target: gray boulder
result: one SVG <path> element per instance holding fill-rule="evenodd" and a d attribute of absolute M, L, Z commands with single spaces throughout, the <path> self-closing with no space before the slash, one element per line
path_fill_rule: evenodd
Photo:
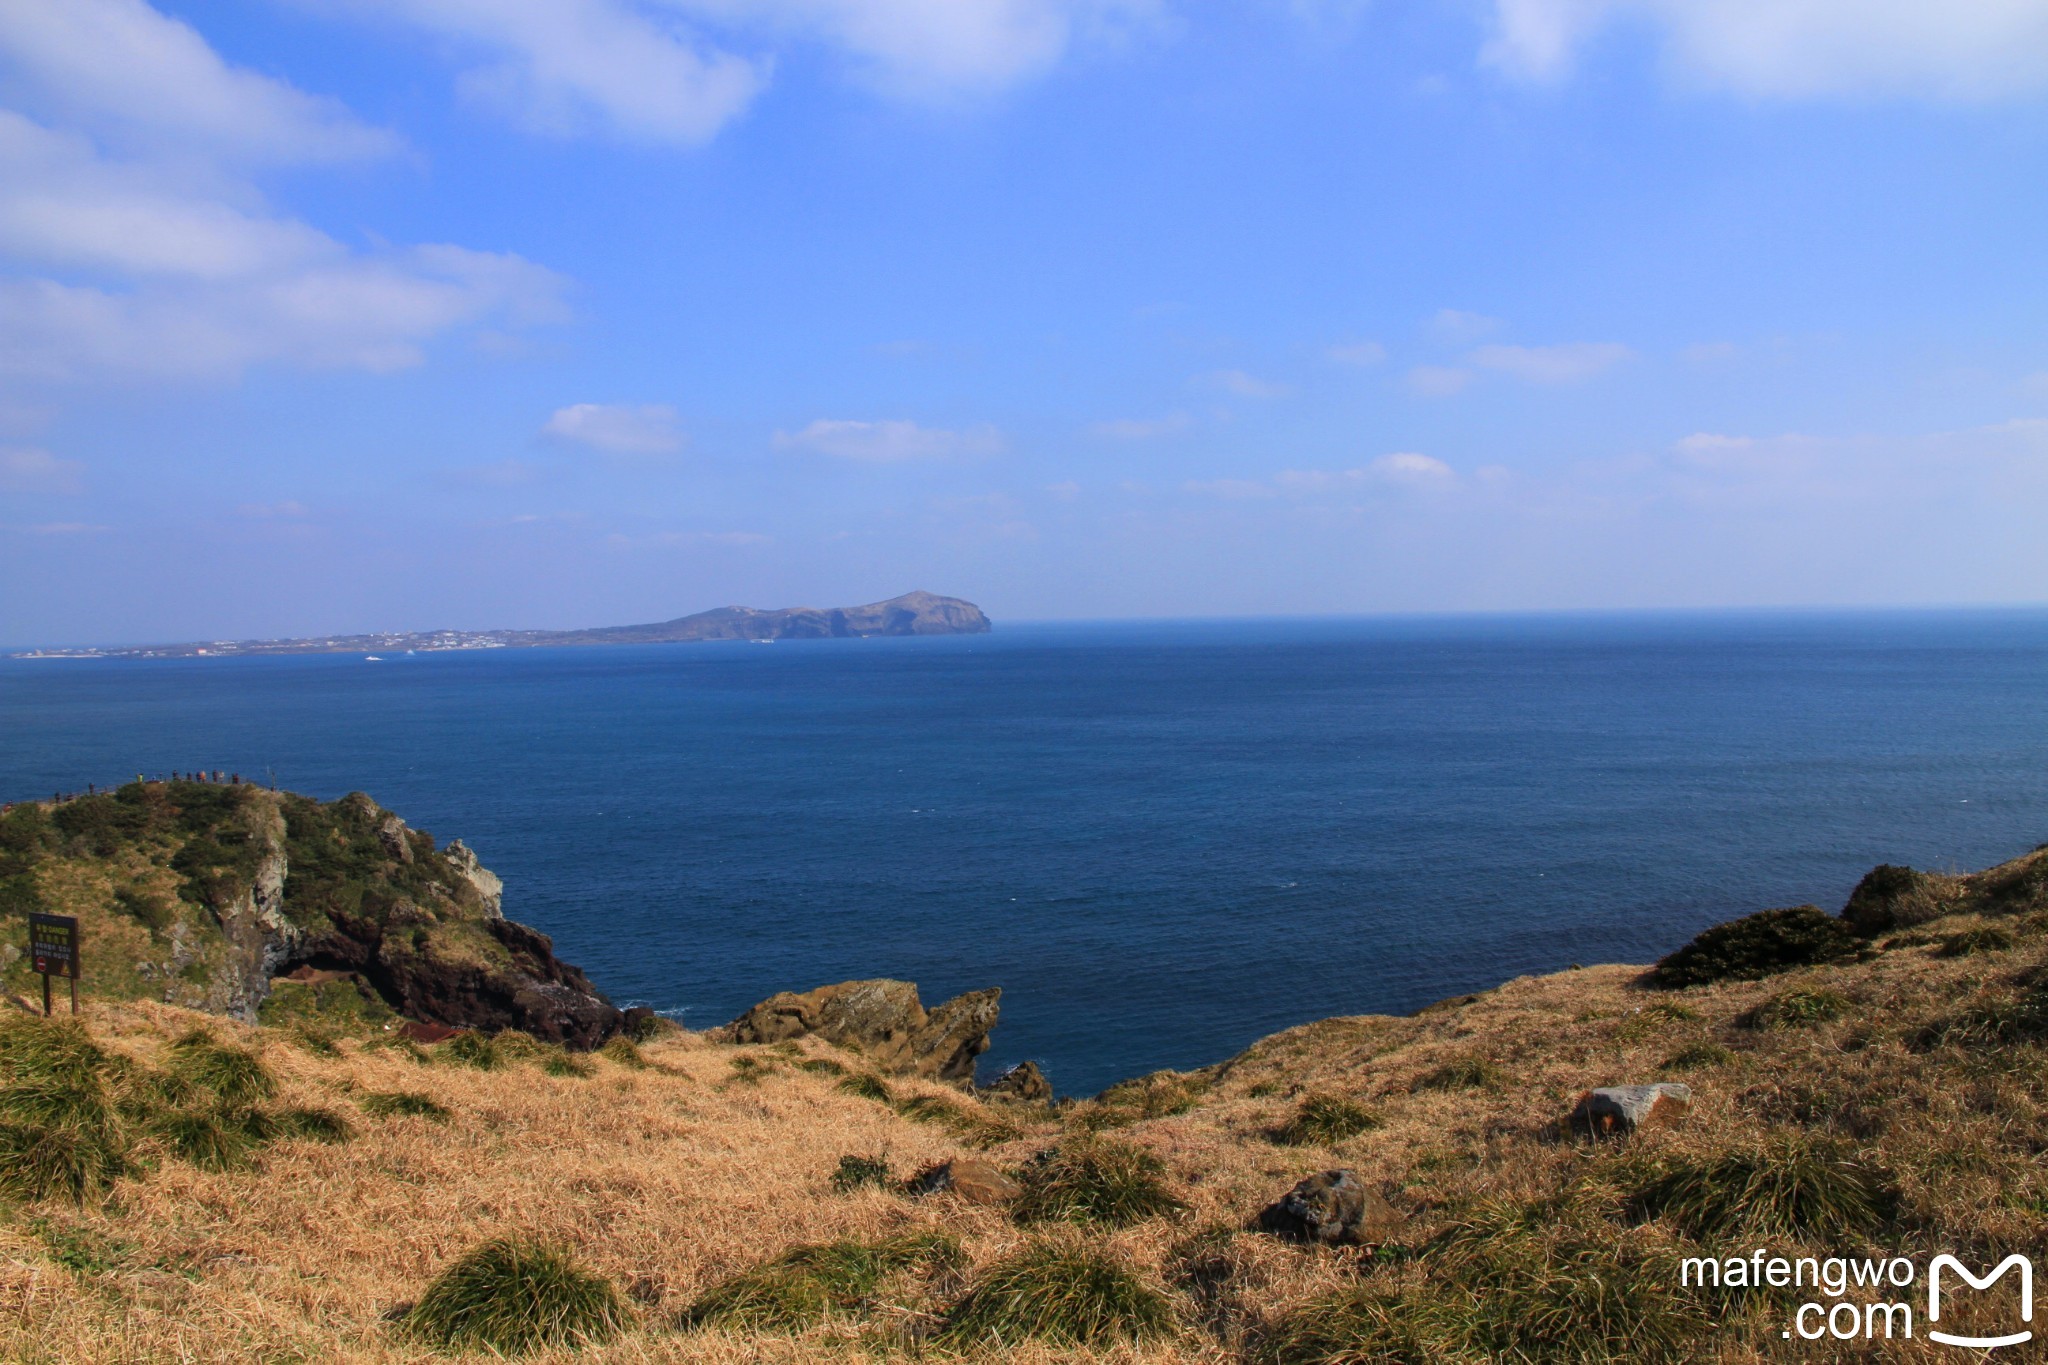
<path fill-rule="evenodd" d="M 1308 1177 L 1260 1214 L 1257 1223 L 1262 1230 L 1291 1240 L 1332 1245 L 1378 1245 L 1399 1235 L 1406 1218 L 1350 1169 L 1336 1169 Z"/>
<path fill-rule="evenodd" d="M 1693 1101 L 1689 1086 L 1668 1082 L 1596 1088 L 1582 1093 L 1576 1101 L 1569 1120 L 1573 1133 L 1588 1138 L 1624 1137 L 1642 1129 L 1673 1126 L 1686 1119 Z"/>

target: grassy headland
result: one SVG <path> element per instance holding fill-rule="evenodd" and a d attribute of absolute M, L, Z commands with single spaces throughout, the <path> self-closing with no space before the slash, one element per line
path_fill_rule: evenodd
<path fill-rule="evenodd" d="M 1404 1017 L 1333 1018 L 1280 1033 L 1209 1069 L 1142 1077 L 1078 1104 L 993 1103 L 932 1082 L 873 1076 L 861 1056 L 812 1039 L 738 1047 L 662 1026 L 579 1055 L 510 1032 L 414 1047 L 370 1019 L 225 1020 L 154 999 L 91 1000 L 81 1026 L 16 1015 L 0 1027 L 0 1171 L 10 1191 L 0 1227 L 0 1358 L 27 1361 L 429 1361 L 504 1349 L 541 1361 L 1067 1360 L 1248 1362 L 1944 1359 L 1924 1338 L 1848 1346 L 1787 1338 L 1791 1308 L 1813 1290 L 1700 1288 L 1680 1283 L 1684 1256 L 1961 1256 L 1981 1268 L 2048 1235 L 2048 852 L 1967 878 L 1888 872 L 1861 888 L 1847 918 L 1781 913 L 1724 925 L 1658 970 L 1607 965 L 1517 980 Z M 1369 1249 L 1301 1246 L 1252 1229 L 1257 1213 L 1304 1176 L 1336 1166 L 1353 1170 L 1401 1219 Z M 1693 1087 L 1687 1121 L 1620 1141 L 1576 1141 L 1559 1123 L 1588 1086 L 1670 1080 Z M 902 1181 L 947 1159 L 984 1161 L 1017 1183 L 1006 1204 L 907 1193 Z"/>

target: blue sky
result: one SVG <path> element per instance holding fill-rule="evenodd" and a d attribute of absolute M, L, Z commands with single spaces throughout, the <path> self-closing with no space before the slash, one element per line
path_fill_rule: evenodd
<path fill-rule="evenodd" d="M 2043 601 L 2048 570 L 2048 0 L 421 0 L 18 0 L 0 5 L 0 631 L 9 643 L 178 639 L 444 626 L 566 626 L 662 618 L 726 602 L 840 604 L 922 587 L 974 598 L 998 618 Z"/>

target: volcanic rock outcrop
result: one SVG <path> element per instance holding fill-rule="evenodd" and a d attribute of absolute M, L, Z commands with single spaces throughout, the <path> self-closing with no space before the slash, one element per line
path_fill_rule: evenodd
<path fill-rule="evenodd" d="M 330 803 L 238 783 L 137 781 L 108 794 L 12 807 L 0 816 L 0 921 L 35 909 L 75 915 L 81 919 L 85 993 L 98 998 L 147 998 L 250 1020 L 267 1016 L 281 977 L 294 999 L 348 1000 L 356 1017 L 402 1016 L 426 1024 L 491 1031 L 513 1028 L 574 1048 L 598 1047 L 621 1028 L 622 1015 L 578 969 L 556 957 L 548 937 L 501 915 L 502 884 L 459 841 L 439 851 L 434 840 L 359 792 Z M 6 968 L 6 985 L 19 992 L 29 985 L 18 962 Z"/>
<path fill-rule="evenodd" d="M 967 992 L 926 1011 L 912 982 L 881 979 L 837 983 L 802 993 L 782 992 L 752 1007 L 723 1031 L 729 1042 L 770 1044 L 811 1034 L 861 1055 L 879 1070 L 893 1074 L 921 1076 L 958 1084 L 972 1084 L 976 1058 L 989 1047 L 989 1034 L 998 1021 L 999 987 Z"/>

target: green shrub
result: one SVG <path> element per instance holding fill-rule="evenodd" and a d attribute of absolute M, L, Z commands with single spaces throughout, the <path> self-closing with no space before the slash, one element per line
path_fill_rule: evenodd
<path fill-rule="evenodd" d="M 755 1332 L 796 1330 L 813 1324 L 834 1313 L 859 1311 L 891 1275 L 900 1272 L 957 1269 L 962 1257 L 956 1240 L 942 1234 L 924 1233 L 867 1243 L 849 1240 L 797 1247 L 773 1260 L 721 1283 L 698 1299 L 684 1314 L 683 1325 Z"/>
<path fill-rule="evenodd" d="M 1927 894 L 1929 878 L 1909 867 L 1884 864 L 1874 868 L 1861 879 L 1851 893 L 1840 917 L 1850 929 L 1866 938 L 1872 938 L 1892 930 L 1912 926 L 1938 916 L 1942 908 Z"/>
<path fill-rule="evenodd" d="M 633 1015 L 624 1022 L 620 1036 L 635 1044 L 650 1042 L 675 1026 L 657 1014 Z"/>
<path fill-rule="evenodd" d="M 891 1184 L 892 1176 L 887 1160 L 881 1157 L 865 1157 L 854 1155 L 840 1157 L 837 1169 L 832 1178 L 833 1187 L 843 1194 L 865 1186 L 885 1188 Z"/>
<path fill-rule="evenodd" d="M 1411 1086 L 1411 1091 L 1417 1093 L 1434 1090 L 1499 1090 L 1506 1084 L 1506 1076 L 1495 1064 L 1480 1058 L 1460 1058 L 1435 1068 L 1416 1078 Z"/>
<path fill-rule="evenodd" d="M 1360 1104 L 1337 1096 L 1314 1094 L 1303 1098 L 1295 1114 L 1272 1134 L 1273 1140 L 1284 1145 L 1332 1145 L 1380 1126 L 1379 1118 Z"/>
<path fill-rule="evenodd" d="M 1023 1223 L 1066 1221 L 1121 1227 L 1177 1212 L 1184 1207 L 1164 1183 L 1165 1165 L 1149 1151 L 1126 1143 L 1086 1137 L 1070 1140 L 1033 1158 L 1018 1173 L 1023 1192 L 1012 1204 L 1013 1215 Z"/>
<path fill-rule="evenodd" d="M 446 1350 L 485 1350 L 509 1356 L 544 1347 L 576 1347 L 601 1344 L 616 1336 L 627 1321 L 626 1305 L 610 1282 L 582 1270 L 568 1253 L 558 1248 L 514 1238 L 500 1238 L 477 1247 L 443 1272 L 402 1320 L 407 1333 Z"/>
<path fill-rule="evenodd" d="M 427 1118 L 437 1122 L 446 1122 L 452 1115 L 447 1108 L 429 1096 L 420 1092 L 369 1092 L 358 1097 L 358 1103 L 371 1117 L 382 1118 L 402 1116 L 414 1116 Z"/>
<path fill-rule="evenodd" d="M 591 1063 L 573 1056 L 559 1046 L 547 1050 L 541 1059 L 542 1070 L 550 1076 L 584 1078 L 595 1074 L 595 1068 Z"/>
<path fill-rule="evenodd" d="M 1845 1245 L 1887 1227 L 1898 1215 L 1900 1196 L 1896 1182 L 1885 1168 L 1834 1141 L 1803 1137 L 1776 1140 L 1759 1147 L 1703 1158 L 1679 1157 L 1650 1165 L 1628 1190 L 1628 1206 L 1639 1218 L 1667 1220 L 1694 1240 L 1717 1244 L 1735 1239 L 1804 1236 L 1826 1245 Z"/>
<path fill-rule="evenodd" d="M 1775 996 L 1742 1015 L 1737 1021 L 1741 1027 L 1764 1031 L 1811 1027 L 1841 1018 L 1852 1007 L 1849 999 L 1837 992 L 1825 989 L 1796 989 Z"/>
<path fill-rule="evenodd" d="M 1763 911 L 1707 929 L 1688 944 L 1658 962 L 1650 977 L 1656 986 L 1678 988 L 1727 980 L 1755 980 L 1796 967 L 1829 962 L 1855 955 L 1863 942 L 1848 926 L 1812 905 Z"/>

